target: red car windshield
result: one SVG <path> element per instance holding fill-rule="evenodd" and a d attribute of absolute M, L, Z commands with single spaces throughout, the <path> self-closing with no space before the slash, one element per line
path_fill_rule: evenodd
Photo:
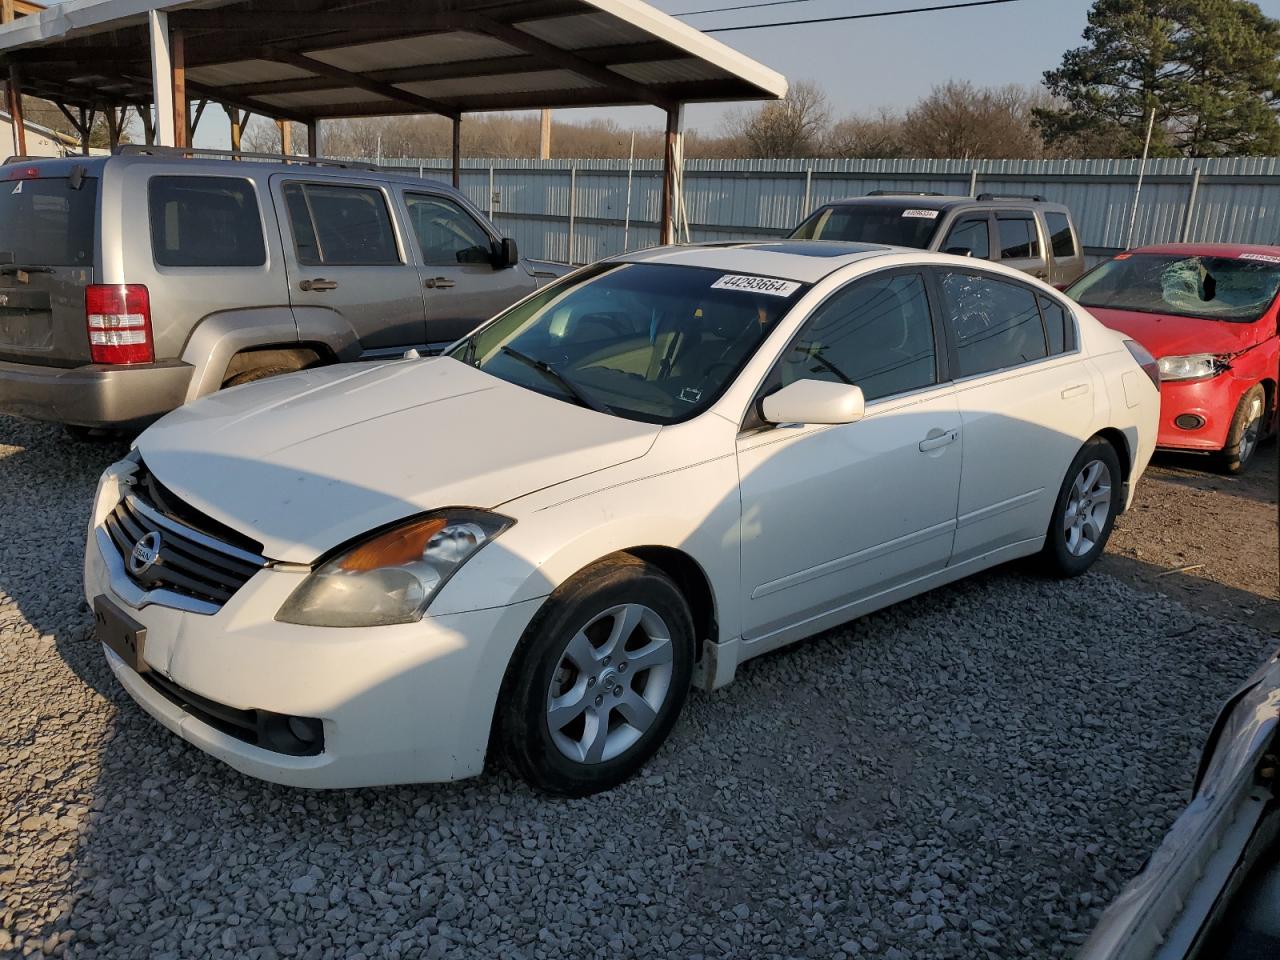
<path fill-rule="evenodd" d="M 1153 313 L 1236 322 L 1254 322 L 1264 314 L 1280 290 L 1280 258 L 1259 254 L 1244 254 L 1238 257 L 1211 257 L 1158 254 L 1123 255 L 1101 265 L 1067 290 L 1067 294 L 1085 307 Z"/>

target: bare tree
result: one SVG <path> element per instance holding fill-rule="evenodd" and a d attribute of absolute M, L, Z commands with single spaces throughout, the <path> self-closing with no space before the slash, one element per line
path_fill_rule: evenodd
<path fill-rule="evenodd" d="M 878 114 L 866 117 L 854 116 L 839 121 L 832 126 L 825 137 L 823 152 L 827 156 L 845 158 L 883 159 L 905 156 L 904 135 L 904 122 L 901 116 L 883 108 Z"/>
<path fill-rule="evenodd" d="M 830 113 L 827 97 L 813 81 L 801 81 L 792 86 L 784 99 L 766 103 L 747 114 L 735 110 L 727 115 L 722 130 L 729 137 L 740 136 L 740 141 L 747 155 L 755 157 L 776 158 L 811 156 L 817 154 L 828 128 Z"/>
<path fill-rule="evenodd" d="M 1044 155 L 1043 142 L 1034 124 L 1033 109 L 1043 103 L 1046 95 L 1032 93 L 1017 85 L 995 88 L 978 88 L 966 81 L 950 81 L 937 87 L 907 112 L 903 131 L 904 147 L 912 157 L 969 159 L 986 158 L 1037 158 Z"/>

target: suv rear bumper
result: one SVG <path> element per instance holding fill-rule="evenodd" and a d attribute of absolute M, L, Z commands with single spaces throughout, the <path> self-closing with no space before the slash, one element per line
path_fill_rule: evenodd
<path fill-rule="evenodd" d="M 142 426 L 184 403 L 193 367 L 177 360 L 152 364 L 125 366 L 88 365 L 74 368 L 61 368 L 0 361 L 0 413 L 87 427 L 121 427 Z"/>

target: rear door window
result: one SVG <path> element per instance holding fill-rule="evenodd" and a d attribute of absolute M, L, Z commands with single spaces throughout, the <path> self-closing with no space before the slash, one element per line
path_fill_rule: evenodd
<path fill-rule="evenodd" d="M 1040 248 L 1038 232 L 1033 215 L 1029 211 L 1024 215 L 1002 215 L 998 218 L 1000 247 L 1002 259 L 1031 259 L 1040 257 Z"/>
<path fill-rule="evenodd" d="M 302 265 L 399 265 L 401 261 L 384 193 L 377 188 L 352 185 L 290 182 L 283 187 L 298 258 Z"/>
<path fill-rule="evenodd" d="M 982 259 L 990 259 L 990 230 L 988 217 L 968 218 L 959 220 L 952 228 L 942 248 L 942 252 L 960 255 L 967 255 Z"/>
<path fill-rule="evenodd" d="M 1050 212 L 1045 212 L 1046 226 L 1050 235 L 1050 242 L 1053 255 L 1056 259 L 1067 259 L 1076 257 L 1075 240 L 1069 219 L 1064 213 Z"/>
<path fill-rule="evenodd" d="M 69 178 L 44 178 L 0 180 L 0 253 L 12 254 L 12 263 L 39 266 L 92 266 L 94 258 L 98 182 L 96 178 L 86 177 L 80 180 L 79 189 L 73 189 Z"/>
<path fill-rule="evenodd" d="M 421 194 L 406 194 L 405 199 L 411 224 L 419 243 L 424 264 L 434 265 L 483 264 L 492 262 L 493 246 L 491 238 L 470 215 L 454 202 L 444 197 Z"/>
<path fill-rule="evenodd" d="M 150 228 L 154 262 L 162 266 L 189 267 L 228 267 L 261 266 L 266 260 L 261 217 L 256 193 L 249 181 L 243 178 L 206 176 L 158 176 L 151 178 L 148 189 Z"/>
<path fill-rule="evenodd" d="M 1047 357 L 1047 344 L 1036 295 L 1027 287 L 974 273 L 946 272 L 940 276 L 944 316 L 956 351 L 958 377 L 968 377 L 1024 364 Z"/>

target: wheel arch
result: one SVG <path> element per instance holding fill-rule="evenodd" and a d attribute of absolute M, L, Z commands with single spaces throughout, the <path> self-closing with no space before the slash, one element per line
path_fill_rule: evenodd
<path fill-rule="evenodd" d="M 657 545 L 644 545 L 629 548 L 615 553 L 633 556 L 658 568 L 674 582 L 689 605 L 698 642 L 695 652 L 695 659 L 701 659 L 704 641 L 718 642 L 719 634 L 716 599 L 710 580 L 701 565 L 690 554 L 677 548 Z"/>

